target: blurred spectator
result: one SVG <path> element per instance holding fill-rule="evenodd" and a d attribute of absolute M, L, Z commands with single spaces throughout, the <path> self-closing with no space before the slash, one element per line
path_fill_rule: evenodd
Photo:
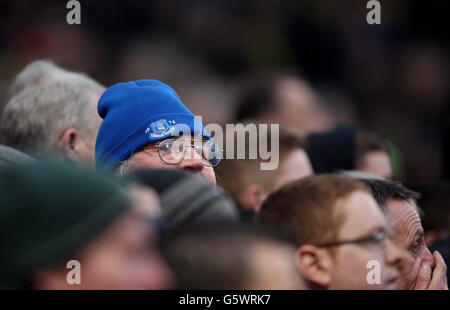
<path fill-rule="evenodd" d="M 168 289 L 173 281 L 172 275 L 156 248 L 156 233 L 150 224 L 151 218 L 135 211 L 129 200 L 115 183 L 91 172 L 73 167 L 51 164 L 37 164 L 18 167 L 7 167 L 0 169 L 0 246 L 0 287 L 11 289 Z M 66 263 L 77 259 L 79 275 L 71 278 L 68 273 L 77 269 L 66 268 Z M 70 284 L 68 278 L 81 280 L 79 284 Z M 158 199 L 154 195 L 151 204 L 158 204 Z"/>
<path fill-rule="evenodd" d="M 233 203 L 221 189 L 213 186 L 203 178 L 187 173 L 181 171 L 167 170 L 134 170 L 126 178 L 132 183 L 136 183 L 146 187 L 155 189 L 159 195 L 161 203 L 162 228 L 164 232 L 209 224 L 219 224 L 225 222 L 236 222 L 238 219 L 238 214 L 236 208 Z"/>
<path fill-rule="evenodd" d="M 183 230 L 163 240 L 162 250 L 170 266 L 179 280 L 178 288 L 193 290 L 277 290 L 286 289 L 293 290 L 305 288 L 302 278 L 295 266 L 293 258 L 295 254 L 295 248 L 290 240 L 282 234 L 270 232 L 264 229 L 247 225 L 222 225 L 216 226 L 208 225 L 197 229 Z"/>
<path fill-rule="evenodd" d="M 390 179 L 394 178 L 394 173 L 390 156 L 390 151 L 388 145 L 378 136 L 375 133 L 360 129 L 356 131 L 355 140 L 355 169 L 361 171 L 368 172 L 383 178 Z"/>
<path fill-rule="evenodd" d="M 180 100 L 177 94 L 170 86 L 155 80 L 141 80 L 132 82 L 116 84 L 105 91 L 99 102 L 98 112 L 104 120 L 99 130 L 96 145 L 96 167 L 101 170 L 118 171 L 121 175 L 138 168 L 148 168 L 177 169 L 199 174 L 207 179 L 210 183 L 215 184 L 216 180 L 213 167 L 220 163 L 220 153 L 216 154 L 219 150 L 205 131 L 203 125 L 184 105 Z"/>
<path fill-rule="evenodd" d="M 244 219 L 248 220 L 252 220 L 254 215 L 258 212 L 264 200 L 273 192 L 285 184 L 289 182 L 312 174 L 312 167 L 305 150 L 306 148 L 306 142 L 303 136 L 293 131 L 280 127 L 278 140 L 279 154 L 278 158 L 279 162 L 277 169 L 273 170 L 262 170 L 260 165 L 264 161 L 259 155 L 257 159 L 250 159 L 249 154 L 253 153 L 258 154 L 257 146 L 261 147 L 261 143 L 255 145 L 250 142 L 250 135 L 245 140 L 244 150 L 246 155 L 246 159 L 229 159 L 224 159 L 216 170 L 218 178 L 218 182 L 230 195 L 238 206 Z M 272 132 L 268 125 L 267 140 L 267 149 L 273 150 L 274 146 L 272 139 Z M 227 135 L 226 139 L 233 138 L 234 144 L 234 150 L 237 150 L 238 142 L 236 137 L 228 137 Z M 258 137 L 260 136 L 260 130 L 256 122 Z M 248 121 L 247 125 L 252 123 Z M 239 137 L 239 131 L 236 135 Z"/>
<path fill-rule="evenodd" d="M 239 121 L 250 119 L 254 119 L 264 122 L 278 123 L 283 126 L 290 128 L 296 129 L 303 134 L 314 132 L 319 132 L 331 129 L 334 124 L 320 104 L 318 96 L 312 86 L 305 80 L 295 75 L 287 73 L 271 72 L 264 72 L 266 73 L 256 74 L 242 82 L 242 88 L 237 107 L 236 118 Z"/>
<path fill-rule="evenodd" d="M 428 289 L 432 290 L 441 289 L 448 289 L 447 279 L 446 275 L 447 269 L 445 262 L 439 252 L 434 251 L 432 255 L 425 242 L 425 234 L 421 223 L 420 216 L 421 211 L 417 205 L 417 200 L 421 195 L 404 187 L 398 182 L 380 179 L 375 177 L 362 176 L 357 173 L 352 175 L 364 183 L 371 188 L 374 197 L 380 207 L 386 216 L 388 222 L 390 235 L 395 244 L 407 253 L 407 258 L 401 266 L 398 281 L 398 289 Z"/>
<path fill-rule="evenodd" d="M 358 170 L 372 173 L 380 177 L 387 178 L 393 178 L 393 169 L 390 157 L 390 151 L 386 143 L 374 133 L 352 127 L 342 126 L 330 131 L 323 133 L 314 133 L 307 136 L 308 147 L 307 152 L 316 174 L 334 172 L 340 170 Z"/>
<path fill-rule="evenodd" d="M 308 177 L 289 183 L 270 196 L 264 203 L 259 214 L 259 218 L 262 223 L 268 225 L 276 225 L 293 232 L 298 249 L 295 259 L 298 267 L 306 279 L 310 289 L 395 289 L 398 274 L 397 269 L 405 256 L 386 236 L 387 223 L 383 215 L 369 191 L 361 182 L 346 177 L 333 175 L 309 176 Z M 367 263 L 373 259 L 380 263 L 381 276 L 380 283 L 370 284 L 367 280 Z"/>
<path fill-rule="evenodd" d="M 333 130 L 323 133 L 315 133 L 311 134 L 306 137 L 308 146 L 307 152 L 315 173 L 317 174 L 328 173 L 338 170 L 350 170 L 354 169 L 355 163 L 355 128 L 351 127 L 339 127 Z"/>
<path fill-rule="evenodd" d="M 448 56 L 446 2 L 436 1 L 432 6 L 419 0 L 401 0 L 382 3 L 382 23 L 374 27 L 365 22 L 367 0 L 340 2 L 307 0 L 303 1 L 197 1 L 193 3 L 182 3 L 176 0 L 157 0 L 146 2 L 137 0 L 119 1 L 105 5 L 103 1 L 90 1 L 82 4 L 82 25 L 69 26 L 64 18 L 67 13 L 66 7 L 57 1 L 38 2 L 2 0 L 0 7 L 0 99 L 5 98 L 6 84 L 22 65 L 37 58 L 50 58 L 65 66 L 89 73 L 98 80 L 108 84 L 144 78 L 154 78 L 172 85 L 188 108 L 196 115 L 203 115 L 203 122 L 224 124 L 231 119 L 230 112 L 234 110 L 235 92 L 232 81 L 240 81 L 244 73 L 279 67 L 301 72 L 304 78 L 319 89 L 319 109 L 310 109 L 311 104 L 303 103 L 293 109 L 287 108 L 291 120 L 300 117 L 296 113 L 309 117 L 293 125 L 313 127 L 317 130 L 331 129 L 340 123 L 362 125 L 398 145 L 404 169 L 395 175 L 406 184 L 415 185 L 441 176 L 443 156 L 439 142 L 440 127 L 449 110 Z M 299 94 L 299 88 L 283 82 L 287 94 Z"/>
<path fill-rule="evenodd" d="M 26 153 L 30 153 L 43 151 L 60 155 L 70 161 L 93 165 L 95 156 L 94 148 L 97 132 L 101 122 L 97 112 L 97 102 L 105 88 L 84 74 L 66 71 L 47 61 L 35 61 L 28 65 L 15 79 L 11 87 L 11 98 L 5 107 L 0 124 L 0 139 L 3 144 L 16 148 Z"/>
<path fill-rule="evenodd" d="M 17 78 L 8 95 L 10 81 L 24 65 L 36 59 L 51 59 L 62 66 L 85 72 L 106 84 L 152 78 L 171 85 L 178 92 L 172 97 L 186 105 L 189 121 L 195 114 L 204 123 L 235 123 L 234 115 L 237 111 L 237 120 L 254 119 L 268 123 L 279 123 L 307 136 L 308 154 L 316 174 L 355 169 L 389 179 L 398 178 L 411 187 L 442 178 L 450 181 L 450 109 L 448 23 L 446 1 L 399 0 L 382 2 L 382 24 L 375 26 L 366 23 L 367 1 L 257 1 L 192 1 L 166 0 L 88 1 L 82 1 L 82 24 L 67 25 L 65 1 L 46 1 L 0 0 L 0 108 L 9 101 L 0 123 L 0 164 L 12 165 L 33 160 L 21 153 L 34 156 L 34 150 L 54 153 L 71 162 L 94 163 L 96 138 L 101 120 L 95 107 L 105 88 L 83 74 L 62 70 L 47 61 L 32 62 Z M 228 200 L 219 189 L 208 186 L 194 176 L 172 171 L 176 169 L 199 174 L 215 184 L 215 174 L 212 168 L 220 162 L 217 149 L 201 128 L 204 140 L 201 145 L 192 139 L 171 140 L 171 136 L 149 138 L 149 130 L 164 131 L 171 128 L 170 119 L 151 114 L 155 119 L 145 119 L 143 110 L 129 111 L 131 96 L 100 109 L 108 128 L 97 144 L 97 167 L 110 159 L 119 175 L 140 168 L 174 168 L 165 172 L 142 172 L 141 184 L 127 185 L 126 191 L 138 213 L 158 217 L 157 228 L 164 228 L 163 216 L 168 227 L 184 227 L 230 216 Z M 438 253 L 432 258 L 423 242 L 419 210 L 414 201 L 418 196 L 395 183 L 368 181 L 387 218 L 388 224 L 395 224 L 393 235 L 409 256 L 401 270 L 399 288 L 445 288 L 443 272 L 445 267 Z M 283 184 L 298 177 L 306 162 L 298 156 L 287 155 L 276 172 L 241 173 L 259 163 L 247 161 L 234 176 L 226 163 L 218 169 L 218 182 L 226 187 L 241 206 L 247 202 L 251 209 L 258 209 L 264 197 Z M 437 249 L 448 263 L 448 241 L 445 215 L 446 188 L 418 187 L 424 189 L 421 204 L 424 209 L 437 204 L 423 219 L 426 242 L 436 241 L 431 249 Z M 163 197 L 162 207 L 154 203 L 155 195 L 150 186 L 156 187 Z M 367 130 L 334 128 L 341 125 L 363 126 Z M 289 68 L 283 71 L 263 71 L 267 68 Z M 174 207 L 166 208 L 165 196 L 172 203 Z M 247 72 L 253 72 L 247 80 L 243 74 Z"/>

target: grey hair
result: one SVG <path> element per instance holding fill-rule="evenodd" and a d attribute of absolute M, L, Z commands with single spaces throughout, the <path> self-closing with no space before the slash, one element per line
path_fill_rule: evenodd
<path fill-rule="evenodd" d="M 82 134 L 88 135 L 92 134 L 93 114 L 92 100 L 88 93 L 82 86 L 70 83 L 60 82 L 42 86 L 30 86 L 24 89 L 18 94 L 11 98 L 9 102 L 5 106 L 0 123 L 0 142 L 23 151 L 27 151 L 39 148 L 43 150 L 53 150 L 56 146 L 60 135 L 66 128 L 75 128 Z"/>
<path fill-rule="evenodd" d="M 105 87 L 83 73 L 77 72 L 71 72 L 63 69 L 55 65 L 52 61 L 46 60 L 38 60 L 30 63 L 17 75 L 12 84 L 9 92 L 10 98 L 18 94 L 26 88 L 32 86 L 43 86 L 58 82 L 65 82 L 77 84 L 90 90 L 100 95 L 105 91 Z"/>
<path fill-rule="evenodd" d="M 91 93 L 100 96 L 106 88 L 83 73 L 71 72 L 60 68 L 50 61 L 44 60 L 38 60 L 29 64 L 16 77 L 10 88 L 10 100 L 5 106 L 0 124 L 0 139 L 1 143 L 26 151 L 33 149 L 51 150 L 55 147 L 59 137 L 63 130 L 73 127 L 83 135 L 95 138 L 97 124 L 94 120 L 96 114 L 93 110 Z"/>
<path fill-rule="evenodd" d="M 117 175 L 122 176 L 126 175 L 130 170 L 129 168 L 132 160 L 134 159 L 135 154 L 132 154 L 130 157 L 120 162 L 120 164 L 116 169 L 116 171 Z"/>

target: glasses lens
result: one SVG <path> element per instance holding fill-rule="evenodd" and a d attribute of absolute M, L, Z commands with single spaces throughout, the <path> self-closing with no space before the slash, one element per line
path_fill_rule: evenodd
<path fill-rule="evenodd" d="M 202 157 L 202 163 L 207 166 L 216 167 L 220 162 L 222 157 L 221 150 L 214 142 L 213 140 L 196 141 L 194 142 L 184 139 L 168 139 L 161 142 L 158 147 L 160 158 L 165 162 L 169 164 L 177 164 L 181 162 L 186 156 L 191 156 L 191 154 L 186 154 L 186 150 L 187 150 L 189 146 L 192 146 L 197 154 Z"/>
<path fill-rule="evenodd" d="M 387 237 L 385 233 L 384 232 L 380 232 L 374 235 L 374 241 L 378 244 L 382 243 L 386 238 Z"/>
<path fill-rule="evenodd" d="M 220 148 L 219 148 L 217 144 L 215 144 L 213 140 L 206 140 L 208 141 L 203 141 L 202 154 L 203 161 L 206 165 L 214 167 L 218 165 L 220 162 L 222 157 Z"/>
<path fill-rule="evenodd" d="M 160 143 L 159 148 L 159 154 L 162 160 L 167 163 L 170 164 L 176 164 L 182 161 L 183 160 L 185 147 L 183 140 L 167 139 Z"/>

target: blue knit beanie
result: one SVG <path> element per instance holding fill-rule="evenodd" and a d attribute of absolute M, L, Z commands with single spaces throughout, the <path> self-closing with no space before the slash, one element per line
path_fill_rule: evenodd
<path fill-rule="evenodd" d="M 116 84 L 105 91 L 99 101 L 98 112 L 103 121 L 99 130 L 96 142 L 96 168 L 103 170 L 114 170 L 125 160 L 146 145 L 166 139 L 173 136 L 178 136 L 182 134 L 202 135 L 205 139 L 210 139 L 209 135 L 205 132 L 202 124 L 184 105 L 176 93 L 170 86 L 155 80 L 140 80 L 131 82 Z"/>

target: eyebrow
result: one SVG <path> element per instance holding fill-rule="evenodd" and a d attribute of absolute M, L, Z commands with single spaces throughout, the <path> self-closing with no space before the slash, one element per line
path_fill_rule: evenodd
<path fill-rule="evenodd" d="M 412 241 L 416 240 L 416 238 L 421 237 L 424 235 L 424 231 L 423 228 L 417 228 L 413 236 Z"/>
<path fill-rule="evenodd" d="M 423 228 L 419 227 L 419 229 L 418 227 L 410 240 L 407 244 L 407 246 L 408 248 L 412 246 L 415 242 L 423 236 L 424 236 L 424 232 Z"/>

